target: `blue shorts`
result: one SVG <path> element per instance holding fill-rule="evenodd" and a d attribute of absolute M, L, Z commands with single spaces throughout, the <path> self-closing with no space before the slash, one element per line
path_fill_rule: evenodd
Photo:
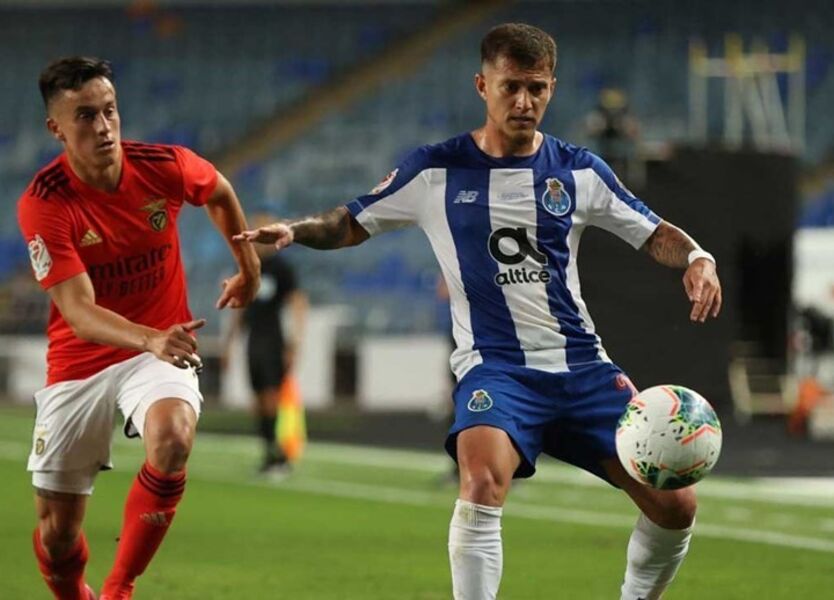
<path fill-rule="evenodd" d="M 535 471 L 536 459 L 541 452 L 577 466 L 611 483 L 601 465 L 601 461 L 616 456 L 615 436 L 618 420 L 635 391 L 630 381 L 618 367 L 610 363 L 600 361 L 575 367 L 570 372 L 550 373 L 524 367 L 482 364 L 470 369 L 454 390 L 455 420 L 446 441 L 446 451 L 456 460 L 456 439 L 459 431 L 484 424 L 506 431 L 521 456 L 521 463 L 513 477 L 520 478 L 530 477 Z"/>

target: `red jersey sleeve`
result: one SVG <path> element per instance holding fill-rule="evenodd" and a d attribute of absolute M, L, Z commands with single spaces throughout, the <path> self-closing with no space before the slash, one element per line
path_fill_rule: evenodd
<path fill-rule="evenodd" d="M 205 204 L 216 187 L 218 175 L 214 165 L 189 149 L 175 145 L 174 149 L 177 161 L 181 169 L 183 180 L 183 200 L 193 205 L 200 206 Z"/>
<path fill-rule="evenodd" d="M 36 279 L 44 290 L 64 281 L 87 270 L 77 252 L 72 236 L 72 222 L 65 208 L 58 202 L 40 199 L 24 194 L 18 205 L 18 220 L 20 229 L 27 244 L 31 265 Z"/>

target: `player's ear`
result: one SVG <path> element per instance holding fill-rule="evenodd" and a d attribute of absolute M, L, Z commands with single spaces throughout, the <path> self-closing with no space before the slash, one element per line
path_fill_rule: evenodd
<path fill-rule="evenodd" d="M 61 142 L 65 142 L 65 137 L 63 133 L 62 133 L 58 124 L 52 117 L 47 117 L 46 124 L 47 128 L 52 136 L 57 140 Z"/>
<path fill-rule="evenodd" d="M 480 72 L 475 74 L 474 82 L 475 84 L 476 90 L 482 99 L 486 100 L 486 83 L 484 75 Z"/>

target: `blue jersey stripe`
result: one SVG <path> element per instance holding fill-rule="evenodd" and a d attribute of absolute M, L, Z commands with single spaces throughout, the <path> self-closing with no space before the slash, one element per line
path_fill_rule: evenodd
<path fill-rule="evenodd" d="M 480 351 L 484 361 L 494 361 L 510 364 L 524 366 L 525 360 L 510 312 L 501 289 L 494 281 L 499 269 L 487 250 L 491 230 L 489 200 L 490 171 L 486 169 L 461 169 L 451 168 L 447 170 L 445 197 L 446 214 L 458 258 L 463 286 L 470 304 L 471 318 L 475 349 Z M 476 200 L 468 202 L 455 202 L 461 192 L 476 193 Z"/>
<path fill-rule="evenodd" d="M 566 338 L 566 361 L 569 368 L 575 365 L 598 360 L 597 340 L 596 336 L 585 331 L 579 312 L 568 287 L 566 270 L 570 256 L 567 240 L 572 224 L 572 215 L 576 208 L 576 191 L 573 176 L 569 172 L 564 174 L 560 180 L 571 200 L 570 210 L 564 215 L 556 216 L 545 209 L 543 199 L 548 190 L 545 176 L 535 183 L 537 226 L 536 236 L 539 250 L 548 257 L 548 265 L 554 282 L 546 286 L 550 311 L 560 324 L 560 331 Z"/>
<path fill-rule="evenodd" d="M 350 203 L 347 208 L 372 235 L 415 223 L 424 228 L 450 282 L 457 339 L 461 345 L 456 352 L 456 375 L 460 377 L 475 364 L 514 365 L 555 372 L 577 369 L 582 364 L 608 360 L 580 294 L 576 264 L 571 264 L 571 244 L 578 253 L 578 238 L 583 228 L 591 225 L 607 230 L 638 248 L 655 228 L 660 218 L 624 187 L 607 165 L 590 152 L 548 136 L 535 154 L 523 157 L 494 158 L 483 153 L 467 133 L 442 143 L 417 149 L 371 192 Z M 519 257 L 542 266 L 534 271 L 520 268 L 513 260 Z M 492 234 L 502 250 L 495 256 L 489 244 Z M 526 233 L 528 246 L 524 246 L 524 239 L 499 230 Z M 534 256 L 528 244 L 534 239 L 539 254 Z M 577 186 L 582 203 L 577 206 Z M 533 193 L 535 210 L 529 205 Z"/>

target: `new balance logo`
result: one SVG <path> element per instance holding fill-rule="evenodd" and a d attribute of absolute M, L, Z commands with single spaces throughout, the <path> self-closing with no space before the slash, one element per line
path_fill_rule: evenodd
<path fill-rule="evenodd" d="M 454 199 L 453 203 L 458 204 L 473 203 L 477 200 L 479 193 L 478 191 L 470 190 L 461 190 Z"/>
<path fill-rule="evenodd" d="M 82 238 L 80 244 L 83 247 L 85 247 L 100 243 L 104 240 L 95 232 L 91 229 L 88 229 Z"/>
<path fill-rule="evenodd" d="M 165 513 L 161 512 L 152 512 L 148 513 L 144 513 L 140 515 L 140 519 L 144 522 L 148 524 L 157 526 L 164 527 L 168 526 L 168 520 Z"/>

